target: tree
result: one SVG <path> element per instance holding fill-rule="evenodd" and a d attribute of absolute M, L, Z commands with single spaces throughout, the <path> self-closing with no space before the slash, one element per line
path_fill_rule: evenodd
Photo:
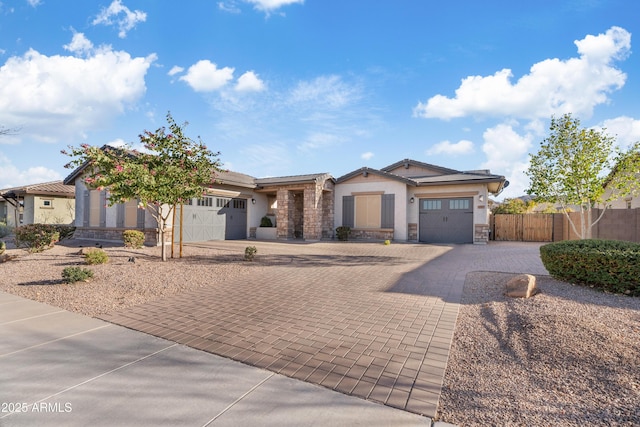
<path fill-rule="evenodd" d="M 532 199 L 525 202 L 522 198 L 505 198 L 502 203 L 493 209 L 492 214 L 525 214 L 531 212 L 535 207 L 535 203 Z"/>
<path fill-rule="evenodd" d="M 169 133 L 164 126 L 154 132 L 146 131 L 138 137 L 145 150 L 136 150 L 128 146 L 118 148 L 109 146 L 99 147 L 83 144 L 79 147 L 69 147 L 71 151 L 63 153 L 76 158 L 65 166 L 71 168 L 87 164 L 85 182 L 90 189 L 107 189 L 109 206 L 137 199 L 139 208 L 146 208 L 158 223 L 161 239 L 162 260 L 167 261 L 165 238 L 168 227 L 167 223 L 175 206 L 196 197 L 201 197 L 214 181 L 216 173 L 221 172 L 219 154 L 212 152 L 198 139 L 197 143 L 183 134 L 183 129 L 187 124 L 179 126 L 168 112 Z"/>
<path fill-rule="evenodd" d="M 530 165 L 526 173 L 530 180 L 530 185 L 526 192 L 535 197 L 536 201 L 560 204 L 562 211 L 568 219 L 573 231 L 582 239 L 590 238 L 592 227 L 601 219 L 609 204 L 615 198 L 638 194 L 637 175 L 639 171 L 640 144 L 636 143 L 626 153 L 614 146 L 614 138 L 606 134 L 605 130 L 585 129 L 580 127 L 580 121 L 565 113 L 561 118 L 552 117 L 549 136 L 542 141 L 538 152 L 530 157 Z M 579 230 L 569 214 L 569 206 L 575 206 L 580 215 Z M 597 206 L 603 206 L 601 213 L 594 220 L 592 213 Z M 606 184 L 617 190 L 605 196 Z"/>

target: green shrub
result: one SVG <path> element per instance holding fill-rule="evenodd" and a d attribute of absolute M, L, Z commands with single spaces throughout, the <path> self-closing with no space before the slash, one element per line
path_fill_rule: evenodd
<path fill-rule="evenodd" d="M 4 222 L 0 222 L 0 238 L 6 237 L 7 236 L 13 232 L 13 228 L 9 226 Z"/>
<path fill-rule="evenodd" d="M 64 282 L 69 284 L 74 283 L 80 281 L 86 281 L 93 277 L 93 272 L 89 269 L 78 267 L 66 267 L 62 273 L 62 278 Z"/>
<path fill-rule="evenodd" d="M 3 240 L 1 243 L 0 241 L 0 255 L 4 254 L 4 253 L 6 250 L 6 244 Z"/>
<path fill-rule="evenodd" d="M 145 239 L 145 236 L 143 232 L 138 230 L 127 230 L 123 232 L 124 247 L 138 249 L 143 247 Z"/>
<path fill-rule="evenodd" d="M 390 245 L 391 243 L 391 241 L 389 240 L 385 240 L 384 243 L 384 245 Z"/>
<path fill-rule="evenodd" d="M 540 247 L 541 258 L 545 267 L 554 278 L 573 283 L 587 285 L 609 292 L 640 296 L 640 244 L 622 241 L 591 239 L 585 240 L 565 241 L 548 244 Z"/>
<path fill-rule="evenodd" d="M 54 246 L 55 243 L 59 241 L 60 237 L 60 233 L 54 225 L 48 224 L 30 224 L 15 228 L 15 242 L 17 247 L 22 248 L 26 248 L 30 253 L 41 252 Z"/>
<path fill-rule="evenodd" d="M 248 261 L 253 261 L 254 258 L 256 253 L 257 253 L 257 248 L 254 246 L 250 246 L 245 248 L 244 259 Z"/>
<path fill-rule="evenodd" d="M 261 219 L 260 227 L 273 227 L 273 224 L 270 218 L 266 216 L 263 216 Z"/>
<path fill-rule="evenodd" d="M 339 241 L 347 241 L 349 236 L 351 232 L 351 228 L 347 226 L 341 226 L 336 228 L 336 235 Z"/>
<path fill-rule="evenodd" d="M 104 250 L 97 248 L 87 250 L 84 255 L 86 263 L 90 265 L 103 264 L 107 263 L 109 259 L 107 254 Z"/>

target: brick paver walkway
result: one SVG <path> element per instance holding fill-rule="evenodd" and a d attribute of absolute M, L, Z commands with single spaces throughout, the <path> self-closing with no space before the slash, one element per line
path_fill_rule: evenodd
<path fill-rule="evenodd" d="M 538 257 L 538 244 L 494 243 L 484 246 L 472 245 L 442 246 L 407 244 L 318 243 L 306 244 L 266 242 L 229 241 L 205 243 L 241 255 L 248 243 L 259 249 L 253 274 L 222 284 L 178 295 L 101 317 L 111 322 L 351 395 L 432 417 L 436 411 L 466 272 L 480 270 L 547 274 Z"/>

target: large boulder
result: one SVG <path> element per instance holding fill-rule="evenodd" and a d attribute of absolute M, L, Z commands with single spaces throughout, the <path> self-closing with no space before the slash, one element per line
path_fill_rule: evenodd
<path fill-rule="evenodd" d="M 522 274 L 512 278 L 507 282 L 505 295 L 509 297 L 518 298 L 527 298 L 531 297 L 536 294 L 539 290 L 536 286 L 536 280 L 535 276 L 528 274 Z"/>

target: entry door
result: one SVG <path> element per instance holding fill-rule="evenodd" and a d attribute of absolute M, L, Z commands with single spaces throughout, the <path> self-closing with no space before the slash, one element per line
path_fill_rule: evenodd
<path fill-rule="evenodd" d="M 419 230 L 419 241 L 429 243 L 473 243 L 473 198 L 443 198 L 441 199 L 420 199 Z"/>

